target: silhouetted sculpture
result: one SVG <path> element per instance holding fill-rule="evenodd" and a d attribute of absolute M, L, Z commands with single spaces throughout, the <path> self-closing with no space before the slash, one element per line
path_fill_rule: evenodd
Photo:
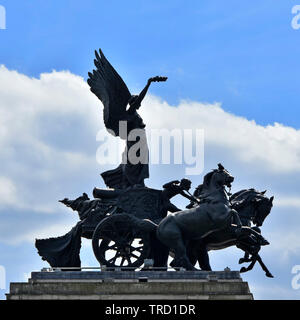
<path fill-rule="evenodd" d="M 190 189 L 191 185 L 191 181 L 187 179 L 182 179 L 181 181 L 175 180 L 174 180 L 163 185 L 162 198 L 163 196 L 163 206 L 164 212 L 162 215 L 164 218 L 167 214 L 167 212 L 175 212 L 180 211 L 182 210 L 178 208 L 173 204 L 172 204 L 170 200 L 174 197 L 179 194 L 188 199 L 191 201 L 194 199 L 192 196 L 186 193 Z"/>
<path fill-rule="evenodd" d="M 197 259 L 202 270 L 211 270 L 207 250 L 219 250 L 234 245 L 245 251 L 245 257 L 240 259 L 239 263 L 249 262 L 253 263 L 252 267 L 242 268 L 241 272 L 247 271 L 253 268 L 255 262 L 258 260 L 269 278 L 273 276 L 271 274 L 263 264 L 261 259 L 258 254 L 261 246 L 259 240 L 256 234 L 252 235 L 248 232 L 242 233 L 237 237 L 233 234 L 231 228 L 214 232 L 199 240 L 189 242 L 187 248 L 189 260 L 194 265 Z M 240 219 L 245 230 L 249 228 L 258 233 L 261 233 L 260 229 L 265 219 L 269 214 L 273 205 L 273 196 L 270 199 L 265 196 L 265 192 L 260 192 L 254 189 L 248 189 L 246 190 L 242 190 L 234 194 L 230 198 L 230 206 L 238 212 Z M 253 223 L 255 226 L 251 227 Z"/>
<path fill-rule="evenodd" d="M 102 266 L 131 270 L 141 267 L 146 259 L 154 259 L 153 267 L 166 268 L 170 249 L 175 255 L 171 267 L 193 270 L 197 260 L 202 269 L 211 270 L 207 251 L 234 245 L 244 251 L 245 255 L 239 262 L 251 262 L 247 268 L 242 268 L 241 272 L 251 270 L 256 262 L 260 263 L 267 276 L 272 276 L 258 254 L 261 246 L 269 244 L 261 234 L 260 227 L 272 208 L 273 198 L 268 199 L 264 194 L 253 189 L 243 190 L 231 196 L 225 187 L 230 187 L 234 179 L 220 163 L 216 169 L 205 175 L 202 184 L 197 187 L 193 195 L 189 193 L 191 181 L 187 179 L 175 180 L 163 185 L 163 190 L 157 190 L 145 187 L 144 180 L 149 177 L 148 160 L 149 156 L 144 122 L 137 112 L 152 82 L 166 81 L 168 77 L 154 77 L 149 79 L 146 86 L 138 96 L 131 95 L 125 83 L 108 61 L 100 50 L 94 61 L 96 68 L 89 76 L 88 83 L 91 90 L 103 103 L 104 124 L 110 133 L 126 141 L 126 147 L 122 157 L 122 162 L 117 168 L 102 173 L 103 180 L 110 189 L 93 188 L 94 199 L 90 199 L 86 193 L 74 200 L 64 199 L 59 201 L 79 214 L 79 222 L 68 233 L 61 237 L 36 240 L 36 246 L 41 257 L 53 267 L 63 267 L 69 270 L 81 266 L 80 258 L 81 238 L 91 239 L 95 256 Z M 191 201 L 186 210 L 181 210 L 170 201 L 176 195 L 180 195 Z"/>
<path fill-rule="evenodd" d="M 125 83 L 108 61 L 100 49 L 100 55 L 96 52 L 95 65 L 97 69 L 92 71 L 89 75 L 88 83 L 92 92 L 100 99 L 104 107 L 104 123 L 109 132 L 126 140 L 126 147 L 122 157 L 122 163 L 116 169 L 103 172 L 102 176 L 107 186 L 111 188 L 126 188 L 132 186 L 144 186 L 144 179 L 149 178 L 148 159 L 148 149 L 144 123 L 137 111 L 140 107 L 143 100 L 152 82 L 166 81 L 168 77 L 163 77 L 157 76 L 149 79 L 146 86 L 139 95 L 131 95 Z M 140 148 L 137 152 L 136 156 L 140 161 L 134 164 L 128 153 L 137 142 L 139 142 Z M 131 132 L 139 128 L 139 137 L 128 139 Z M 120 121 L 126 122 L 126 129 L 124 133 L 120 131 Z M 128 103 L 130 107 L 126 110 Z"/>

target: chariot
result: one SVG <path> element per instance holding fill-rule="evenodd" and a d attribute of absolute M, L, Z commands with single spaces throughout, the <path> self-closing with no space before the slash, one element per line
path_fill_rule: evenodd
<path fill-rule="evenodd" d="M 149 257 L 151 250 L 151 239 L 155 238 L 156 225 L 161 221 L 163 217 L 162 210 L 163 206 L 162 195 L 162 191 L 148 188 L 136 188 L 125 191 L 115 190 L 94 189 L 95 200 L 90 200 L 93 204 L 94 208 L 89 212 L 87 216 L 82 222 L 82 236 L 88 239 L 92 239 L 92 245 L 95 256 L 101 265 L 111 268 L 137 268 L 143 265 L 145 259 Z M 153 222 L 153 228 L 149 222 Z"/>

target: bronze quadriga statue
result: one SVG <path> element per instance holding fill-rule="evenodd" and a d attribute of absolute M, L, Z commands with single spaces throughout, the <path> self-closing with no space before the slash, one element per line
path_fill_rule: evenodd
<path fill-rule="evenodd" d="M 81 237 L 91 239 L 95 256 L 102 266 L 132 270 L 143 266 L 145 259 L 152 259 L 154 268 L 166 268 L 170 251 L 174 257 L 171 266 L 176 269 L 196 270 L 194 266 L 197 261 L 202 270 L 211 270 L 208 255 L 208 250 L 217 250 L 234 245 L 245 252 L 239 263 L 250 262 L 248 268 L 242 267 L 242 272 L 252 269 L 257 260 L 269 278 L 273 276 L 262 261 L 259 252 L 261 246 L 269 244 L 261 234 L 260 228 L 272 209 L 273 197 L 267 198 L 264 192 L 259 192 L 253 189 L 243 190 L 232 195 L 226 190 L 234 180 L 233 176 L 221 165 L 204 176 L 203 183 L 197 187 L 193 195 L 189 193 L 191 182 L 187 179 L 175 180 L 165 184 L 162 190 L 155 190 L 145 186 L 144 180 L 149 177 L 148 162 L 148 150 L 144 122 L 137 112 L 152 82 L 166 81 L 167 77 L 157 76 L 149 79 L 145 87 L 138 96 L 131 95 L 125 83 L 108 61 L 100 50 L 95 59 L 96 70 L 89 74 L 88 83 L 92 91 L 101 101 L 104 107 L 104 123 L 110 133 L 126 141 L 126 146 L 122 156 L 122 163 L 115 169 L 102 173 L 102 178 L 109 189 L 94 189 L 92 201 L 86 193 L 74 200 L 65 199 L 60 201 L 73 210 L 78 212 L 80 220 L 74 228 L 64 236 L 48 239 L 36 240 L 36 246 L 41 257 L 53 267 L 57 267 L 70 269 L 81 266 L 80 257 Z M 185 210 L 176 207 L 170 200 L 177 195 L 182 195 L 190 201 Z M 138 132 L 135 139 L 128 138 L 133 131 Z M 135 158 L 132 157 L 132 150 L 136 151 Z"/>

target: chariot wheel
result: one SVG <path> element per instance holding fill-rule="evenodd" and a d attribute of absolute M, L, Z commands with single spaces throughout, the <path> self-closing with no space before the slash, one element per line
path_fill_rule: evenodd
<path fill-rule="evenodd" d="M 93 234 L 92 243 L 93 249 L 95 256 L 101 265 L 104 265 L 110 268 L 135 268 L 140 267 L 148 256 L 150 251 L 150 243 L 149 234 L 138 230 L 133 225 L 129 215 L 123 214 L 115 214 L 104 219 L 98 224 Z"/>

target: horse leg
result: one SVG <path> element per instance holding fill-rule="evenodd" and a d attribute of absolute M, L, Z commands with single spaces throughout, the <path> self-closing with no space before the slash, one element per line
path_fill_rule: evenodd
<path fill-rule="evenodd" d="M 169 248 L 167 247 L 157 239 L 155 235 L 151 235 L 151 250 L 149 258 L 152 258 L 154 261 L 153 267 L 158 268 L 166 269 L 167 267 L 167 262 L 169 254 Z"/>
<path fill-rule="evenodd" d="M 249 258 L 249 253 L 247 252 L 245 252 L 244 257 L 239 259 L 239 264 L 245 263 L 246 262 L 250 262 L 251 260 Z"/>
<path fill-rule="evenodd" d="M 237 226 L 237 228 L 241 228 L 242 227 L 242 223 L 240 219 L 240 217 L 237 211 L 233 209 L 231 211 L 232 216 L 232 220 L 233 224 L 236 224 Z"/>
<path fill-rule="evenodd" d="M 188 258 L 185 244 L 182 238 L 183 237 L 178 237 L 174 243 L 175 253 L 175 257 L 173 261 L 172 261 L 170 265 L 175 268 L 182 267 L 186 269 L 187 270 L 197 270 L 191 263 Z"/>
<path fill-rule="evenodd" d="M 195 241 L 192 240 L 188 241 L 186 245 L 187 255 L 189 260 L 194 267 L 197 261 L 197 255 L 198 257 L 197 250 L 197 246 L 196 248 L 197 242 Z"/>
<path fill-rule="evenodd" d="M 257 255 L 257 260 L 261 266 L 263 270 L 264 272 L 265 270 L 265 275 L 268 277 L 272 278 L 274 277 L 270 272 L 266 266 L 263 262 L 260 256 L 259 255 L 258 253 Z"/>
<path fill-rule="evenodd" d="M 240 269 L 240 273 L 242 273 L 252 270 L 257 260 L 257 258 L 252 256 L 251 258 L 252 262 L 250 264 L 247 268 L 243 267 Z"/>
<path fill-rule="evenodd" d="M 212 271 L 209 260 L 209 257 L 206 245 L 204 244 L 202 240 L 201 240 L 199 244 L 198 251 L 198 262 L 201 269 L 202 270 L 208 271 Z"/>
<path fill-rule="evenodd" d="M 170 216 L 159 224 L 157 231 L 157 236 L 160 241 L 166 246 L 175 250 L 175 257 L 171 264 L 172 267 L 183 267 L 189 270 L 195 270 L 194 266 L 190 262 L 187 256 L 186 245 L 185 245 L 181 231 L 172 216 Z"/>
<path fill-rule="evenodd" d="M 231 226 L 234 233 L 235 231 L 236 237 L 238 242 L 247 240 L 248 244 L 255 246 L 260 245 L 258 246 L 268 245 L 269 243 L 262 235 L 251 228 L 247 227 L 240 227 L 240 228 L 233 225 Z"/>
<path fill-rule="evenodd" d="M 186 247 L 188 259 L 194 267 L 197 261 L 198 261 L 201 270 L 210 271 L 211 271 L 211 267 L 210 266 L 208 253 L 206 247 L 206 246 L 203 242 L 203 240 L 189 240 Z"/>

